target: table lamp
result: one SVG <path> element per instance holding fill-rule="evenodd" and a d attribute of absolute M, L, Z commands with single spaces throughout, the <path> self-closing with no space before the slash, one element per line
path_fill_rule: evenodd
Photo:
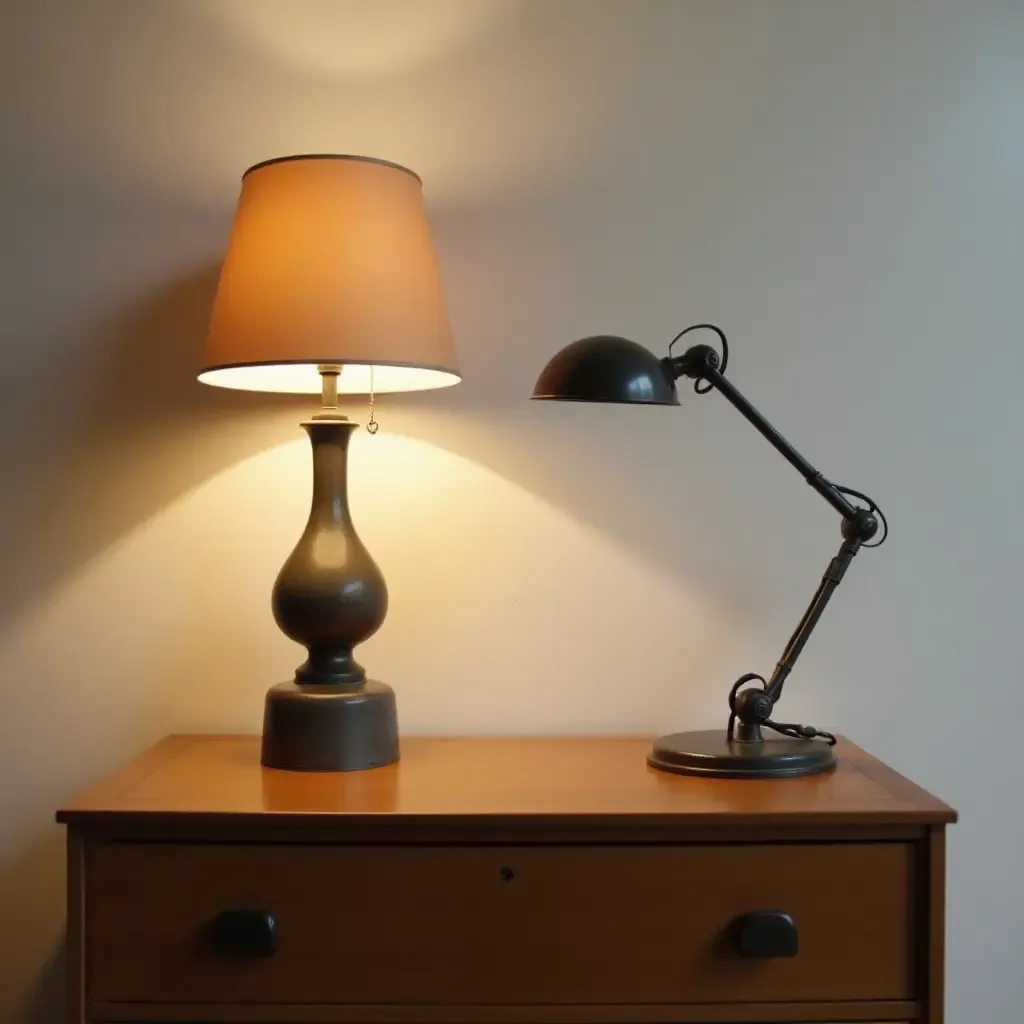
<path fill-rule="evenodd" d="M 841 516 L 842 541 L 838 554 L 831 560 L 820 584 L 769 679 L 755 673 L 744 674 L 733 686 L 729 695 L 729 716 L 727 729 L 676 733 L 656 740 L 647 760 L 651 767 L 681 774 L 738 778 L 781 778 L 808 775 L 833 770 L 835 736 L 812 727 L 776 721 L 772 717 L 785 683 L 828 602 L 860 548 L 880 546 L 887 534 L 885 519 L 875 502 L 861 492 L 830 482 L 784 439 L 725 376 L 728 359 L 728 342 L 723 332 L 712 324 L 695 324 L 681 331 L 669 346 L 668 356 L 660 359 L 638 343 L 616 336 L 587 337 L 565 347 L 552 358 L 538 378 L 533 399 L 653 405 L 678 405 L 675 381 L 681 377 L 692 378 L 697 395 L 717 390 L 733 405 Z M 671 350 L 682 337 L 696 330 L 714 331 L 722 345 L 722 355 L 709 345 L 697 344 L 676 357 Z M 883 533 L 875 540 L 881 522 Z"/>
<path fill-rule="evenodd" d="M 338 410 L 338 394 L 413 391 L 449 386 L 460 380 L 418 176 L 400 165 L 364 157 L 308 154 L 268 160 L 246 170 L 211 317 L 199 381 L 221 387 L 272 392 L 321 393 L 322 410 L 302 425 L 311 440 L 313 460 L 312 508 L 304 532 L 277 577 L 272 594 L 273 617 L 284 634 L 305 647 L 308 655 L 291 680 L 271 687 L 265 701 L 261 763 L 272 768 L 318 771 L 360 770 L 395 762 L 400 755 L 394 690 L 369 678 L 353 656 L 353 647 L 375 633 L 384 620 L 389 599 L 383 575 L 355 531 L 347 502 L 348 443 L 357 426 Z"/>

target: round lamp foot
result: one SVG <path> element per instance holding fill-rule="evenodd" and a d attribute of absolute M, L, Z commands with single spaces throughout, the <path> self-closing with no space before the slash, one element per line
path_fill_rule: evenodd
<path fill-rule="evenodd" d="M 364 770 L 394 763 L 399 759 L 397 715 L 394 691 L 382 682 L 367 680 L 357 685 L 340 685 L 281 683 L 271 688 L 266 695 L 261 762 L 266 767 L 290 770 L 335 772 Z"/>
<path fill-rule="evenodd" d="M 725 731 L 712 730 L 671 734 L 657 739 L 648 758 L 648 764 L 659 770 L 680 774 L 728 778 L 776 779 L 797 777 L 832 771 L 836 765 L 831 746 L 823 740 L 790 738 L 782 736 L 771 736 L 755 743 L 728 739 Z"/>

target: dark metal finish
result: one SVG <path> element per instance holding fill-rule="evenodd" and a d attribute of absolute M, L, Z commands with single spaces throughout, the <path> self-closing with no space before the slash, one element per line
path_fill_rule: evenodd
<path fill-rule="evenodd" d="M 266 695 L 261 756 L 261 762 L 265 767 L 300 771 L 356 771 L 379 767 L 396 762 L 399 758 L 399 743 L 395 694 L 386 684 L 373 680 L 351 685 L 303 685 L 288 681 L 272 687 Z"/>
<path fill-rule="evenodd" d="M 610 403 L 631 403 L 652 405 L 677 405 L 678 400 L 673 377 L 663 362 L 642 346 L 627 339 L 611 336 L 597 336 L 582 339 L 565 347 L 551 359 L 538 378 L 532 397 L 536 399 Z"/>
<path fill-rule="evenodd" d="M 805 458 L 795 449 L 718 369 L 718 356 L 711 347 L 700 345 L 692 348 L 676 359 L 667 360 L 678 375 L 705 381 L 715 390 L 719 391 L 772 445 L 783 457 L 801 473 L 807 483 L 811 486 L 844 517 L 853 517 L 858 509 Z"/>
<path fill-rule="evenodd" d="M 724 374 L 727 368 L 729 357 L 729 346 L 727 338 L 723 331 L 715 325 L 706 323 L 693 324 L 677 333 L 669 345 L 667 362 L 674 363 L 673 350 L 675 345 L 685 336 L 696 331 L 707 330 L 717 334 L 722 347 L 722 353 L 720 359 L 718 353 L 706 346 L 696 346 L 691 352 L 702 350 L 707 353 L 706 358 L 708 362 Z M 694 382 L 694 392 L 701 396 L 711 390 L 711 385 L 697 377 Z M 670 374 L 674 377 L 679 376 L 673 369 Z"/>
<path fill-rule="evenodd" d="M 798 952 L 798 932 L 792 917 L 785 912 L 760 910 L 748 913 L 735 920 L 732 929 L 732 934 L 739 956 L 747 958 L 794 958 Z"/>
<path fill-rule="evenodd" d="M 732 778 L 789 778 L 825 772 L 834 769 L 835 761 L 830 744 L 822 740 L 771 736 L 756 742 L 745 742 L 738 739 L 729 739 L 722 729 L 671 734 L 657 739 L 648 757 L 648 764 L 655 768 L 678 774 Z"/>
<path fill-rule="evenodd" d="M 275 918 L 269 911 L 250 909 L 237 909 L 222 912 L 213 923 L 211 937 L 214 948 L 224 955 L 244 957 L 269 957 L 277 951 L 277 930 Z"/>
<path fill-rule="evenodd" d="M 334 154 L 314 153 L 312 154 L 296 154 L 267 159 L 252 165 L 243 172 L 243 178 L 259 169 L 280 163 L 297 161 L 318 160 L 336 160 L 360 162 L 381 165 L 405 172 L 422 184 L 422 180 L 418 174 L 405 166 L 385 159 L 348 154 Z"/>
<path fill-rule="evenodd" d="M 545 367 L 534 390 L 533 398 L 647 404 L 677 404 L 674 381 L 682 376 L 692 379 L 698 395 L 717 389 L 842 517 L 843 543 L 837 556 L 831 561 L 810 604 L 794 631 L 769 681 L 753 672 L 736 681 L 729 694 L 730 714 L 726 733 L 682 733 L 658 740 L 648 760 L 652 766 L 674 772 L 741 777 L 773 778 L 816 773 L 835 766 L 831 751 L 835 736 L 809 726 L 775 721 L 771 717 L 789 675 L 848 566 L 862 546 L 879 546 L 887 536 L 886 522 L 875 502 L 860 492 L 832 483 L 789 443 L 724 375 L 729 349 L 724 332 L 711 324 L 695 324 L 680 331 L 669 347 L 669 356 L 660 360 L 641 346 L 622 338 L 604 336 L 582 339 L 562 349 Z M 710 330 L 720 337 L 722 355 L 709 345 L 697 344 L 675 357 L 671 348 L 684 336 L 696 330 Z M 762 730 L 769 729 L 787 738 L 766 741 Z M 881 524 L 885 529 L 881 537 L 871 544 Z M 868 507 L 853 504 L 852 497 L 867 502 Z M 656 373 L 651 362 L 659 362 L 662 373 Z"/>
<path fill-rule="evenodd" d="M 861 545 L 860 539 L 848 539 L 843 541 L 838 554 L 830 561 L 817 591 L 791 637 L 765 688 L 764 696 L 774 705 L 780 699 L 785 682 L 835 590 L 838 586 Z"/>
<path fill-rule="evenodd" d="M 365 670 L 353 659 L 353 647 L 373 635 L 384 620 L 388 603 L 387 587 L 380 570 L 357 535 L 350 516 L 347 497 L 347 455 L 349 439 L 357 424 L 337 419 L 321 419 L 303 423 L 313 446 L 313 500 L 305 531 L 277 577 L 273 591 L 272 605 L 275 619 L 282 632 L 307 648 L 308 660 L 296 670 L 296 683 L 333 685 L 359 683 L 365 679 Z"/>
<path fill-rule="evenodd" d="M 267 693 L 265 708 L 261 763 L 272 768 L 313 771 L 345 771 L 367 769 L 398 760 L 397 716 L 394 692 L 383 683 L 366 680 L 365 670 L 353 658 L 353 647 L 375 633 L 386 615 L 388 595 L 382 574 L 355 531 L 347 504 L 347 454 L 350 437 L 357 425 L 329 412 L 303 425 L 311 439 L 313 454 L 313 499 L 305 531 L 278 576 L 273 592 L 273 615 L 284 633 L 307 648 L 308 658 L 297 670 L 294 681 L 277 685 Z"/>

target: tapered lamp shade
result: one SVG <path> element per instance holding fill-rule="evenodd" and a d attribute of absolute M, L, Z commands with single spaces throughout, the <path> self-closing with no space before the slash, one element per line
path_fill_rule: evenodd
<path fill-rule="evenodd" d="M 548 362 L 537 381 L 532 397 L 536 399 L 589 402 L 670 405 L 679 404 L 673 378 L 654 354 L 634 341 L 614 336 L 596 336 L 579 340 L 563 348 Z"/>
<path fill-rule="evenodd" d="M 212 385 L 258 391 L 316 393 L 322 389 L 318 365 L 341 365 L 338 391 L 350 393 L 409 391 L 445 387 L 460 380 L 419 178 L 405 167 L 369 158 L 319 155 L 280 158 L 255 165 L 245 175 L 212 314 L 199 380 Z"/>

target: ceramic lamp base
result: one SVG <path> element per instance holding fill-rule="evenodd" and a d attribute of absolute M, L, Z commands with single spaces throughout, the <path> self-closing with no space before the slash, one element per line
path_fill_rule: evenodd
<path fill-rule="evenodd" d="M 823 740 L 789 738 L 782 736 L 770 736 L 756 742 L 729 740 L 723 729 L 672 734 L 657 739 L 648 758 L 648 764 L 660 770 L 680 774 L 726 778 L 774 779 L 798 777 L 832 771 L 836 765 L 831 746 Z"/>
<path fill-rule="evenodd" d="M 266 695 L 261 761 L 265 767 L 299 771 L 355 771 L 379 767 L 396 762 L 399 758 L 397 715 L 394 691 L 384 683 L 367 679 L 364 683 L 341 685 L 282 683 L 271 688 Z"/>

